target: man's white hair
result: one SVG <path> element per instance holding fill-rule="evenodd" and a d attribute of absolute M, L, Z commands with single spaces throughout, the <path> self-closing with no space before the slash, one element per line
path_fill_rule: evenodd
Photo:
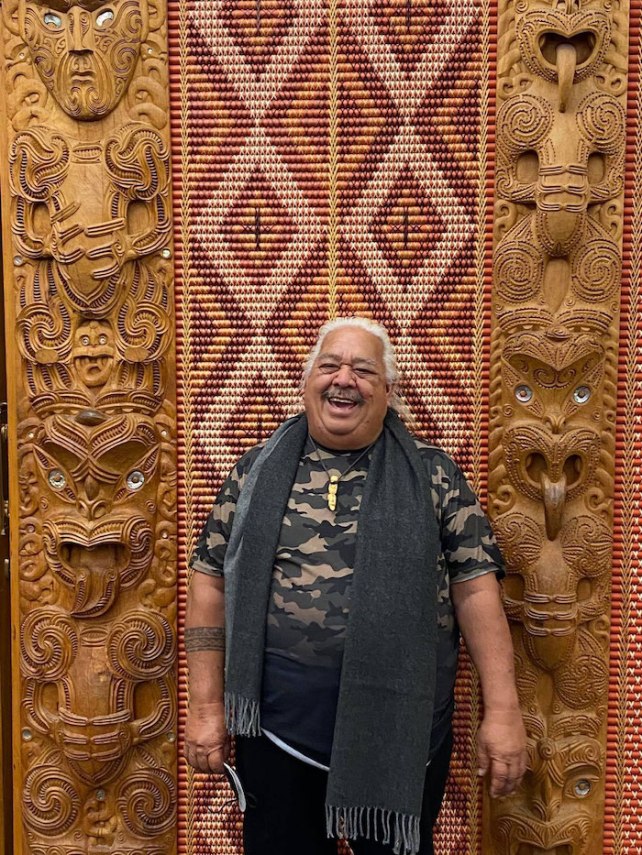
<path fill-rule="evenodd" d="M 360 328 L 375 336 L 383 343 L 383 359 L 386 383 L 392 388 L 392 394 L 390 400 L 390 406 L 398 412 L 405 411 L 405 406 L 398 393 L 399 376 L 394 349 L 384 326 L 368 318 L 355 316 L 351 317 L 337 318 L 327 322 L 320 328 L 317 340 L 310 353 L 304 367 L 301 386 L 303 388 L 315 362 L 321 352 L 324 340 L 329 333 L 344 328 Z"/>

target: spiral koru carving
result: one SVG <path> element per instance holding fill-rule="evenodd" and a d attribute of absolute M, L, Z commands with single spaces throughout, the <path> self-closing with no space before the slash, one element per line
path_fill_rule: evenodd
<path fill-rule="evenodd" d="M 114 673 L 133 680 L 142 681 L 157 679 L 166 674 L 172 668 L 175 652 L 174 634 L 167 620 L 160 615 L 142 611 L 129 612 L 127 618 L 113 626 L 108 642 L 108 654 L 110 663 Z"/>
<path fill-rule="evenodd" d="M 536 298 L 540 293 L 544 270 L 544 261 L 538 249 L 525 241 L 507 239 L 500 244 L 495 257 L 495 279 L 498 296 L 503 300 L 514 302 L 522 302 Z"/>
<path fill-rule="evenodd" d="M 27 827 L 51 836 L 63 834 L 73 827 L 79 817 L 80 805 L 79 797 L 73 779 L 58 766 L 46 762 L 40 764 L 29 771 L 25 777 L 23 794 L 24 818 Z"/>
<path fill-rule="evenodd" d="M 497 118 L 498 134 L 501 140 L 502 148 L 508 153 L 514 155 L 520 152 L 536 148 L 549 134 L 553 124 L 553 109 L 546 100 L 530 95 L 521 93 L 506 101 L 499 110 Z"/>
<path fill-rule="evenodd" d="M 496 518 L 493 527 L 507 565 L 512 570 L 523 570 L 539 558 L 544 540 L 544 535 L 539 525 L 531 518 L 521 513 L 509 513 Z"/>
<path fill-rule="evenodd" d="M 21 650 L 21 670 L 24 675 L 49 681 L 57 680 L 65 676 L 78 651 L 78 637 L 72 620 L 60 611 L 52 608 L 40 608 L 28 614 L 22 625 L 20 634 Z"/>
<path fill-rule="evenodd" d="M 166 190 L 169 179 L 169 152 L 161 136 L 150 127 L 142 125 L 126 125 L 117 135 L 107 140 L 105 151 L 105 164 L 109 175 L 114 185 L 128 201 L 140 200 L 152 201 L 158 194 Z"/>
<path fill-rule="evenodd" d="M 159 769 L 146 769 L 137 772 L 124 781 L 118 788 L 117 803 L 125 823 L 132 833 L 141 836 L 154 836 L 170 830 L 174 822 L 176 799 L 176 786 L 171 774 Z"/>
<path fill-rule="evenodd" d="M 71 320 L 67 307 L 54 295 L 50 295 L 47 303 L 33 303 L 26 306 L 17 318 L 16 325 L 18 333 L 17 343 L 23 357 L 28 361 L 43 364 L 52 364 L 65 361 L 71 353 L 72 341 Z"/>
<path fill-rule="evenodd" d="M 599 704 L 604 703 L 608 690 L 608 652 L 588 630 L 580 627 L 578 631 L 578 649 L 568 667 L 559 670 L 556 675 L 556 691 L 568 706 L 574 709 L 585 709 L 596 708 Z"/>
<path fill-rule="evenodd" d="M 163 308 L 156 304 L 149 301 L 138 301 L 128 297 L 123 304 L 118 315 L 118 328 L 123 346 L 123 354 L 125 359 L 132 363 L 137 362 L 146 363 L 157 359 L 167 351 L 171 338 L 171 328 L 169 316 Z"/>
<path fill-rule="evenodd" d="M 586 578 L 595 578 L 609 573 L 612 559 L 612 541 L 610 528 L 607 523 L 593 516 L 583 515 L 570 520 L 564 527 L 560 536 L 562 550 L 565 562 L 571 567 L 578 576 Z"/>
<path fill-rule="evenodd" d="M 573 261 L 572 274 L 572 290 L 575 295 L 586 302 L 597 303 L 613 298 L 619 291 L 621 271 L 621 261 L 619 251 L 612 241 L 598 238 L 584 244 L 581 252 L 576 255 Z"/>
<path fill-rule="evenodd" d="M 597 149 L 606 154 L 615 155 L 622 150 L 625 137 L 626 121 L 625 113 L 622 107 L 616 99 L 610 95 L 592 93 L 581 102 L 577 112 L 577 122 L 583 134 Z"/>

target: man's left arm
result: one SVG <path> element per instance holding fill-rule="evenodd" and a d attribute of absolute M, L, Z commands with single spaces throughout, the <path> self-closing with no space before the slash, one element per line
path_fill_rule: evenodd
<path fill-rule="evenodd" d="M 512 639 L 502 605 L 499 586 L 494 573 L 488 573 L 468 580 L 463 580 L 451 586 L 451 595 L 457 619 L 468 650 L 480 677 L 485 712 L 477 737 L 479 775 L 490 774 L 490 793 L 492 797 L 509 795 L 519 786 L 527 765 L 526 738 L 515 682 Z"/>

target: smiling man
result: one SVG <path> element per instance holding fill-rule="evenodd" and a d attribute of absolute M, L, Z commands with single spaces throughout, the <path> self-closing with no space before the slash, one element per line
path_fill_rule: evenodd
<path fill-rule="evenodd" d="M 242 457 L 225 482 L 192 557 L 193 576 L 188 602 L 185 638 L 190 674 L 190 703 L 185 736 L 185 757 L 197 770 L 220 772 L 229 751 L 229 734 L 237 735 L 237 766 L 249 803 L 244 819 L 244 855 L 332 855 L 338 837 L 348 838 L 355 855 L 432 854 L 432 831 L 444 792 L 452 743 L 452 714 L 460 629 L 480 675 L 485 713 L 478 735 L 479 774 L 488 775 L 491 796 L 510 795 L 519 784 L 526 765 L 525 735 L 516 694 L 510 635 L 500 601 L 501 558 L 485 516 L 457 465 L 441 450 L 408 432 L 395 411 L 399 405 L 395 356 L 384 328 L 360 317 L 326 323 L 306 364 L 302 386 L 305 413 L 285 422 L 267 441 Z"/>

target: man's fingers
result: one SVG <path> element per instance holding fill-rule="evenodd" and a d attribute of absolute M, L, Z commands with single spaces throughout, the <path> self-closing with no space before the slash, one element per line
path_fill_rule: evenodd
<path fill-rule="evenodd" d="M 494 759 L 491 767 L 490 790 L 491 796 L 495 797 L 503 794 L 507 786 L 508 778 L 508 770 L 507 766 L 504 762 Z"/>
<path fill-rule="evenodd" d="M 203 747 L 196 747 L 186 744 L 183 755 L 188 763 L 195 769 L 199 771 L 206 772 L 221 773 L 223 770 L 223 765 L 227 752 L 218 748 L 212 748 L 209 751 Z"/>
<path fill-rule="evenodd" d="M 494 759 L 492 764 L 490 788 L 490 794 L 494 797 L 510 795 L 519 787 L 524 774 L 523 763 L 519 757 L 517 760 L 513 761 Z"/>
<path fill-rule="evenodd" d="M 489 767 L 489 756 L 483 744 L 479 744 L 477 753 L 478 765 L 478 774 L 480 777 L 485 775 L 488 771 Z"/>

